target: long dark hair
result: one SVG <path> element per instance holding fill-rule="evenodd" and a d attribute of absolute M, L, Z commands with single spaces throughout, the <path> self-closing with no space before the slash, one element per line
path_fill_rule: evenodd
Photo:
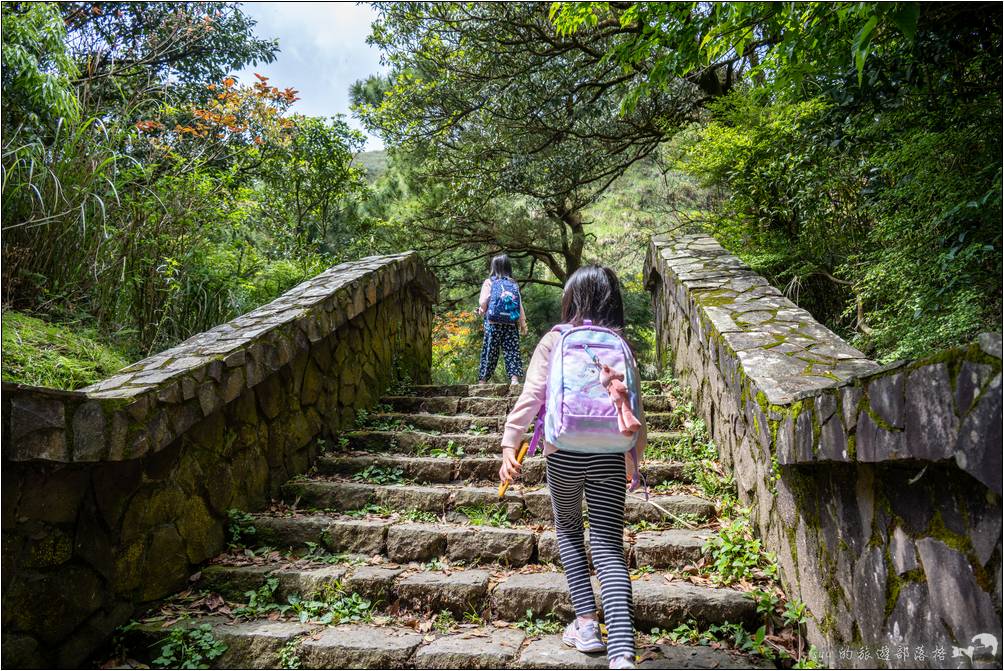
<path fill-rule="evenodd" d="M 499 254 L 492 258 L 490 265 L 490 276 L 494 278 L 512 278 L 512 266 L 509 257 L 505 254 Z"/>
<path fill-rule="evenodd" d="M 562 298 L 562 322 L 578 326 L 588 319 L 596 325 L 619 330 L 624 328 L 624 314 L 623 303 L 618 278 L 612 269 L 595 264 L 578 268 L 566 281 Z"/>

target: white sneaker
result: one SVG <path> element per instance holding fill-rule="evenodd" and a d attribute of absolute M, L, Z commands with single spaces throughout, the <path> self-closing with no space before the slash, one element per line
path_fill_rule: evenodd
<path fill-rule="evenodd" d="M 636 667 L 633 661 L 633 656 L 620 655 L 610 659 L 608 669 L 635 669 Z"/>
<path fill-rule="evenodd" d="M 563 643 L 571 647 L 575 647 L 578 651 L 586 653 L 599 652 L 605 650 L 605 645 L 600 638 L 599 623 L 596 621 L 590 621 L 580 627 L 574 619 L 566 628 L 563 634 L 562 639 Z"/>

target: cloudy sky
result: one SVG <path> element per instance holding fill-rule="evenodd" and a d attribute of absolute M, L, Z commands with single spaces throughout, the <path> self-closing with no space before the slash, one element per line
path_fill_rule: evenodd
<path fill-rule="evenodd" d="M 384 70 L 379 61 L 379 51 L 365 42 L 377 12 L 367 5 L 350 2 L 244 2 L 245 11 L 258 21 L 255 33 L 264 38 L 278 38 L 280 51 L 275 62 L 250 67 L 238 74 L 242 82 L 249 84 L 255 71 L 271 78 L 271 83 L 282 88 L 290 86 L 298 90 L 301 99 L 294 106 L 294 111 L 313 116 L 331 116 L 341 113 L 348 117 L 352 126 L 362 130 L 361 124 L 351 117 L 348 89 L 352 82 Z M 378 137 L 369 136 L 366 149 L 381 149 L 382 144 Z"/>

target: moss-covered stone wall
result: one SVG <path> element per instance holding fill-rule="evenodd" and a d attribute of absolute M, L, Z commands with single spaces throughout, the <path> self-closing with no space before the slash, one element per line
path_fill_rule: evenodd
<path fill-rule="evenodd" d="M 184 588 L 195 567 L 225 547 L 228 509 L 260 510 L 286 480 L 308 468 L 318 449 L 317 437 L 332 435 L 352 422 L 358 409 L 372 406 L 394 378 L 428 382 L 431 362 L 431 306 L 436 299 L 437 283 L 416 254 L 403 254 L 342 264 L 297 287 L 270 304 L 123 370 L 115 377 L 78 393 L 5 385 L 3 397 L 3 665 L 7 667 L 73 667 L 86 663 L 90 654 L 143 605 Z"/>
<path fill-rule="evenodd" d="M 653 239 L 646 263 L 646 278 L 654 298 L 659 358 L 691 392 L 716 441 L 722 461 L 735 479 L 740 499 L 750 507 L 757 531 L 777 557 L 786 594 L 804 602 L 809 609 L 808 635 L 831 667 L 963 668 L 1000 664 L 1000 651 L 982 633 L 1004 642 L 1001 633 L 1001 335 L 985 334 L 975 343 L 922 360 L 880 367 L 824 327 L 706 235 L 681 234 Z"/>

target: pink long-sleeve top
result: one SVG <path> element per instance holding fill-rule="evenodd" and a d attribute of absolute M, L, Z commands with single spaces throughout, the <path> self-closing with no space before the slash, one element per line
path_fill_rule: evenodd
<path fill-rule="evenodd" d="M 491 294 L 492 279 L 488 278 L 484 282 L 481 288 L 479 299 L 479 313 L 483 315 L 487 312 L 488 304 Z M 526 317 L 523 307 L 522 300 L 520 300 L 520 316 L 518 322 L 519 328 L 523 331 L 526 327 Z"/>
<path fill-rule="evenodd" d="M 538 344 L 531 358 L 526 374 L 522 392 L 507 417 L 501 443 L 503 448 L 518 448 L 527 429 L 546 400 L 546 386 L 551 354 L 559 339 L 560 333 L 552 331 L 544 336 Z M 642 425 L 639 431 L 637 446 L 638 457 L 641 462 L 644 449 L 647 444 L 647 429 L 643 409 L 638 418 Z M 634 464 L 630 453 L 627 453 L 627 472 L 630 476 L 634 471 Z M 544 456 L 557 451 L 553 445 L 544 443 Z M 635 393 L 640 394 L 639 376 L 635 369 L 633 378 L 635 382 Z"/>

